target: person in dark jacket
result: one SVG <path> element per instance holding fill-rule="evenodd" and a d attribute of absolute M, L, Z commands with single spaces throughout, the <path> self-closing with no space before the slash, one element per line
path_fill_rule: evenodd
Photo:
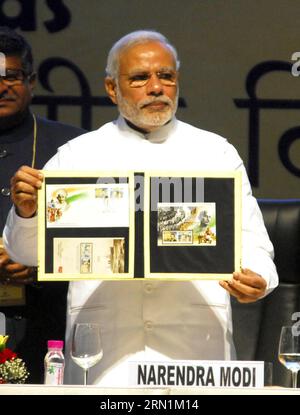
<path fill-rule="evenodd" d="M 10 197 L 10 179 L 20 166 L 29 165 L 40 170 L 47 160 L 55 154 L 58 148 L 69 140 L 84 133 L 83 129 L 53 121 L 35 115 L 30 108 L 36 77 L 33 66 L 33 59 L 31 47 L 22 35 L 6 27 L 0 27 L 0 50 L 1 54 L 0 67 L 0 234 L 2 234 L 8 212 L 12 204 Z M 47 350 L 47 339 L 64 339 L 67 283 L 63 282 L 50 282 L 41 284 L 36 282 L 36 268 L 13 262 L 6 252 L 0 238 L 0 311 L 6 316 L 6 332 L 9 336 L 9 345 L 25 362 L 27 367 L 30 372 L 29 383 L 40 383 L 43 379 L 43 358 Z"/>

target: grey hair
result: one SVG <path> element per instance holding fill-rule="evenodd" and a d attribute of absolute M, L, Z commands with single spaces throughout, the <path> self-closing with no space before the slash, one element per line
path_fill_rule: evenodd
<path fill-rule="evenodd" d="M 122 52 L 130 47 L 134 45 L 145 43 L 152 41 L 157 41 L 165 45 L 170 51 L 173 55 L 176 63 L 176 70 L 178 70 L 180 66 L 180 62 L 178 59 L 178 54 L 175 48 L 164 35 L 156 31 L 150 30 L 139 30 L 130 33 L 124 36 L 115 43 L 110 50 L 107 58 L 106 75 L 111 78 L 116 79 L 118 75 L 120 57 Z"/>

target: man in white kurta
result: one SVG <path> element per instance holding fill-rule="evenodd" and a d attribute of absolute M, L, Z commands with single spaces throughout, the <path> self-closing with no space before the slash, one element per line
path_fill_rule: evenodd
<path fill-rule="evenodd" d="M 82 372 L 70 359 L 70 334 L 74 322 L 100 322 L 104 352 L 102 360 L 89 371 L 89 383 L 105 386 L 128 386 L 128 361 L 165 361 L 171 359 L 233 359 L 235 355 L 232 339 L 232 324 L 229 292 L 243 302 L 255 301 L 276 287 L 278 279 L 273 260 L 273 248 L 266 232 L 261 214 L 252 193 L 243 163 L 234 147 L 221 137 L 177 120 L 174 115 L 176 108 L 172 109 L 166 119 L 159 117 L 176 99 L 168 89 L 172 85 L 161 72 L 167 65 L 176 67 L 174 55 L 161 40 L 149 39 L 142 43 L 134 44 L 121 52 L 118 76 L 121 84 L 123 74 L 129 73 L 133 66 L 145 66 L 146 76 L 134 78 L 133 88 L 148 88 L 146 95 L 155 97 L 152 102 L 149 98 L 140 105 L 137 112 L 149 111 L 143 119 L 139 118 L 121 102 L 123 98 L 130 100 L 120 85 L 115 86 L 117 97 L 111 89 L 113 82 L 105 84 L 109 95 L 118 104 L 121 115 L 117 121 L 108 123 L 95 131 L 76 138 L 60 148 L 58 152 L 44 167 L 48 170 L 128 170 L 134 171 L 157 170 L 175 170 L 178 165 L 182 171 L 241 171 L 243 176 L 242 195 L 243 199 L 242 228 L 242 272 L 235 274 L 230 282 L 203 281 L 182 282 L 170 281 L 78 281 L 69 283 L 66 341 L 66 365 L 65 384 L 82 383 Z M 37 265 L 36 247 L 37 219 L 22 213 L 26 211 L 24 200 L 35 194 L 41 177 L 28 168 L 16 174 L 13 183 L 13 196 L 16 207 L 10 213 L 4 233 L 4 241 L 6 248 L 13 259 L 29 265 Z M 160 124 L 148 129 L 147 119 L 151 119 L 159 113 L 153 123 Z M 145 109 L 149 103 L 151 108 Z"/>

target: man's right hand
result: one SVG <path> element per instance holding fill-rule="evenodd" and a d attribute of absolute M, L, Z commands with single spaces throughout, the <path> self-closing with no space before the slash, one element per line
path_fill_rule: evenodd
<path fill-rule="evenodd" d="M 32 168 L 28 166 L 22 166 L 14 175 L 11 180 L 11 197 L 16 209 L 18 215 L 24 218 L 28 218 L 33 216 L 36 212 L 37 208 L 37 190 L 41 188 L 43 179 L 43 174 L 38 170 Z"/>

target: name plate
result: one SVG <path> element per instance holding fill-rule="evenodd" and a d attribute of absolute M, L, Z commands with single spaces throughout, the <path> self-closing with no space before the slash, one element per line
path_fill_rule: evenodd
<path fill-rule="evenodd" d="M 129 362 L 129 386 L 158 386 L 195 387 L 213 387 L 260 388 L 264 387 L 264 362 L 254 361 L 170 361 L 166 362 Z"/>

